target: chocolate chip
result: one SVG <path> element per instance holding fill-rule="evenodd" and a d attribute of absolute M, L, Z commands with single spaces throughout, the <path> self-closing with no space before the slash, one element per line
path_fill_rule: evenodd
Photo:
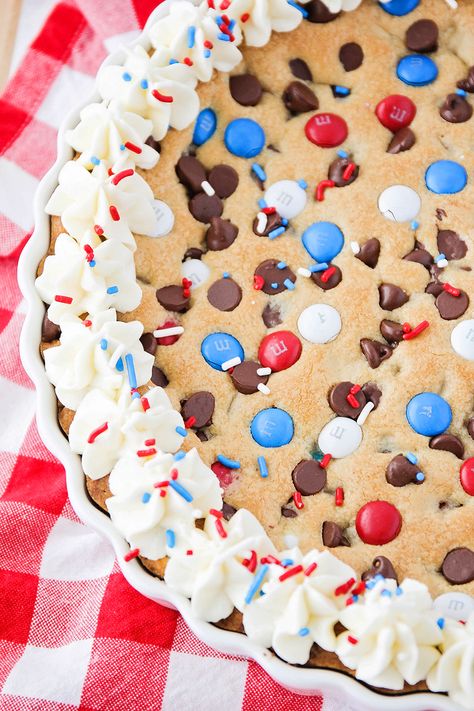
<path fill-rule="evenodd" d="M 281 262 L 275 259 L 268 259 L 259 264 L 255 272 L 255 276 L 263 279 L 262 291 L 267 294 L 277 294 L 285 291 L 287 287 L 284 282 L 288 280 L 293 283 L 296 281 L 296 276 L 289 267 L 278 268 L 278 266 Z"/>
<path fill-rule="evenodd" d="M 195 433 L 197 437 L 201 442 L 205 442 L 208 441 L 209 438 L 205 431 L 201 430 L 197 430 Z"/>
<path fill-rule="evenodd" d="M 196 418 L 191 427 L 194 429 L 200 429 L 211 424 L 215 406 L 215 399 L 213 394 L 207 391 L 198 391 L 190 396 L 187 400 L 182 403 L 182 418 L 186 421 L 190 418 Z"/>
<path fill-rule="evenodd" d="M 154 139 L 152 135 L 151 135 L 146 139 L 145 143 L 159 153 L 161 152 L 161 146 L 160 142 Z"/>
<path fill-rule="evenodd" d="M 303 6 L 306 11 L 307 11 L 308 15 L 306 19 L 310 22 L 315 23 L 328 23 L 335 20 L 339 16 L 340 12 L 332 13 L 322 1 L 323 0 L 312 0 Z"/>
<path fill-rule="evenodd" d="M 61 332 L 59 325 L 55 324 L 48 318 L 47 313 L 45 313 L 43 318 L 42 327 L 42 341 L 46 343 L 50 343 L 60 338 Z"/>
<path fill-rule="evenodd" d="M 154 385 L 164 388 L 169 384 L 169 381 L 163 370 L 156 366 L 153 366 L 152 369 L 151 381 L 152 381 Z"/>
<path fill-rule="evenodd" d="M 443 287 L 442 283 L 436 280 L 429 283 L 428 284 L 425 289 L 425 293 L 427 293 L 435 297 L 435 298 L 442 293 L 443 293 Z"/>
<path fill-rule="evenodd" d="M 444 254 L 447 260 L 461 259 L 467 254 L 467 245 L 455 231 L 447 229 L 443 230 L 439 230 L 437 236 L 437 245 L 440 253 Z"/>
<path fill-rule="evenodd" d="M 286 88 L 283 93 L 283 101 L 287 109 L 294 114 L 299 114 L 318 109 L 319 103 L 317 97 L 311 89 L 300 81 L 292 81 Z"/>
<path fill-rule="evenodd" d="M 474 580 L 474 552 L 470 549 L 466 547 L 459 547 L 451 550 L 446 554 L 441 567 L 441 571 L 446 580 L 450 583 L 459 585 L 468 583 Z"/>
<path fill-rule="evenodd" d="M 200 248 L 194 247 L 190 247 L 185 253 L 183 257 L 183 262 L 187 260 L 188 259 L 196 259 L 200 260 L 202 256 L 205 253 Z"/>
<path fill-rule="evenodd" d="M 398 130 L 391 139 L 387 148 L 387 152 L 391 154 L 397 154 L 411 149 L 416 141 L 415 135 L 411 128 L 405 127 Z"/>
<path fill-rule="evenodd" d="M 465 292 L 459 289 L 460 293 L 459 296 L 454 296 L 443 290 L 436 298 L 435 304 L 441 317 L 445 320 L 453 320 L 457 319 L 465 313 L 469 305 L 469 298 Z"/>
<path fill-rule="evenodd" d="M 422 265 L 429 270 L 434 261 L 432 256 L 426 249 L 422 248 L 415 248 L 410 252 L 403 257 L 403 259 L 408 261 L 415 262 Z"/>
<path fill-rule="evenodd" d="M 312 81 L 313 78 L 312 73 L 307 63 L 303 59 L 299 58 L 294 58 L 289 61 L 289 66 L 292 73 L 296 78 L 308 81 Z"/>
<path fill-rule="evenodd" d="M 145 351 L 151 355 L 155 355 L 157 348 L 158 342 L 154 335 L 150 332 L 146 332 L 141 335 L 140 340 Z"/>
<path fill-rule="evenodd" d="M 164 309 L 180 313 L 188 310 L 190 306 L 189 301 L 190 297 L 184 295 L 185 290 L 182 286 L 174 285 L 169 285 L 156 290 L 156 297 L 158 301 Z"/>
<path fill-rule="evenodd" d="M 236 512 L 238 510 L 226 502 L 224 500 L 223 504 L 222 509 L 223 516 L 226 521 L 229 521 Z"/>
<path fill-rule="evenodd" d="M 373 237 L 366 241 L 360 248 L 359 252 L 354 256 L 373 270 L 377 264 L 380 254 L 380 242 L 377 238 Z"/>
<path fill-rule="evenodd" d="M 342 273 L 340 269 L 335 265 L 331 265 L 335 271 L 330 275 L 328 279 L 323 276 L 326 272 L 315 272 L 311 274 L 311 278 L 314 283 L 318 285 L 321 289 L 325 290 L 330 290 L 336 287 L 342 280 Z"/>
<path fill-rule="evenodd" d="M 446 99 L 439 109 L 440 116 L 445 120 L 452 123 L 462 123 L 467 121 L 471 118 L 473 111 L 472 107 L 468 101 L 464 97 L 454 93 L 452 93 L 447 95 Z"/>
<path fill-rule="evenodd" d="M 298 513 L 295 509 L 288 505 L 285 505 L 281 507 L 281 513 L 283 517 L 288 518 L 293 518 L 297 517 Z"/>
<path fill-rule="evenodd" d="M 214 282 L 209 289 L 207 293 L 207 297 L 212 306 L 221 311 L 232 311 L 239 305 L 242 298 L 242 291 L 239 285 L 231 278 L 223 278 Z"/>
<path fill-rule="evenodd" d="M 410 25 L 406 31 L 405 38 L 406 47 L 413 52 L 424 53 L 436 51 L 438 44 L 438 26 L 434 21 L 427 19 L 421 19 Z"/>
<path fill-rule="evenodd" d="M 389 283 L 384 283 L 379 286 L 379 304 L 382 309 L 391 311 L 400 307 L 409 301 L 409 296 L 403 289 L 396 285 Z"/>
<path fill-rule="evenodd" d="M 468 433 L 473 440 L 474 438 L 474 417 L 472 417 L 467 421 L 466 426 Z"/>
<path fill-rule="evenodd" d="M 366 399 L 374 404 L 373 410 L 377 409 L 380 402 L 382 396 L 382 392 L 376 384 L 372 382 L 368 382 L 362 386 L 362 391 L 365 395 Z"/>
<path fill-rule="evenodd" d="M 308 460 L 302 460 L 297 464 L 292 473 L 293 484 L 298 492 L 305 496 L 315 495 L 325 487 L 327 479 L 327 472 L 316 460 L 310 459 Z"/>
<path fill-rule="evenodd" d="M 471 66 L 468 71 L 466 78 L 461 80 L 456 83 L 457 87 L 469 93 L 474 93 L 474 66 Z"/>
<path fill-rule="evenodd" d="M 380 331 L 383 337 L 391 344 L 397 344 L 403 340 L 403 329 L 402 324 L 388 319 L 383 319 L 380 324 Z"/>
<path fill-rule="evenodd" d="M 350 546 L 348 539 L 344 536 L 342 528 L 337 523 L 330 521 L 324 521 L 322 527 L 322 540 L 324 546 L 331 548 L 342 546 Z"/>
<path fill-rule="evenodd" d="M 237 171 L 231 166 L 224 164 L 220 164 L 212 168 L 208 177 L 208 181 L 214 189 L 217 195 L 221 198 L 227 198 L 235 192 L 239 182 L 239 177 Z"/>
<path fill-rule="evenodd" d="M 258 78 L 251 74 L 246 73 L 244 74 L 229 76 L 229 90 L 234 100 L 242 106 L 254 106 L 258 104 L 262 96 L 262 87 Z"/>
<path fill-rule="evenodd" d="M 364 582 L 373 578 L 377 575 L 381 575 L 387 579 L 394 579 L 398 583 L 398 578 L 394 568 L 390 560 L 384 556 L 377 556 L 373 561 L 370 569 L 363 573 L 361 577 Z"/>
<path fill-rule="evenodd" d="M 436 208 L 435 213 L 437 219 L 441 221 L 442 221 L 444 217 L 447 217 L 447 215 L 446 211 L 442 208 Z"/>
<path fill-rule="evenodd" d="M 344 178 L 344 173 L 349 165 L 353 162 L 350 157 L 338 157 L 331 162 L 328 171 L 328 179 L 333 181 L 336 187 L 344 187 L 349 185 L 357 179 L 359 172 L 359 167 L 356 165 L 348 179 Z"/>
<path fill-rule="evenodd" d="M 417 475 L 420 471 L 419 467 L 413 464 L 403 455 L 399 454 L 392 459 L 388 465 L 386 471 L 386 481 L 394 487 L 403 487 L 410 483 L 421 484 L 423 480 L 422 479 L 418 480 Z"/>
<path fill-rule="evenodd" d="M 198 159 L 189 155 L 181 157 L 175 167 L 176 173 L 180 182 L 194 194 L 198 193 L 202 191 L 201 185 L 207 179 L 204 167 Z"/>
<path fill-rule="evenodd" d="M 450 434 L 441 434 L 431 438 L 429 442 L 429 447 L 433 449 L 451 452 L 453 454 L 459 459 L 463 459 L 464 453 L 464 446 L 460 439 L 454 435 Z"/>
<path fill-rule="evenodd" d="M 270 303 L 268 303 L 265 307 L 262 313 L 262 319 L 264 323 L 267 328 L 272 328 L 282 323 L 281 313 L 278 306 Z"/>
<path fill-rule="evenodd" d="M 280 215 L 276 212 L 267 215 L 267 218 L 264 230 L 262 232 L 258 232 L 258 225 L 259 221 L 257 216 L 253 222 L 253 232 L 258 236 L 268 236 L 268 234 L 282 225 L 282 219 Z M 253 176 L 255 174 L 252 172 Z"/>
<path fill-rule="evenodd" d="M 217 194 L 211 196 L 204 192 L 200 192 L 191 198 L 188 204 L 189 210 L 195 219 L 205 224 L 210 223 L 212 218 L 221 216 L 223 211 L 223 205 L 221 200 Z"/>
<path fill-rule="evenodd" d="M 363 50 L 359 44 L 355 42 L 350 42 L 341 46 L 339 52 L 339 59 L 345 71 L 348 72 L 355 70 L 361 66 L 363 62 L 364 56 Z"/>
<path fill-rule="evenodd" d="M 351 381 L 344 381 L 334 385 L 329 394 L 328 401 L 331 408 L 336 414 L 342 417 L 348 417 L 356 420 L 366 403 L 366 397 L 362 389 L 353 395 L 359 406 L 354 407 L 348 402 L 347 397 L 354 385 Z"/>
<path fill-rule="evenodd" d="M 370 367 L 375 369 L 385 360 L 391 357 L 393 351 L 391 347 L 386 344 L 366 338 L 360 339 L 360 347 Z"/>
<path fill-rule="evenodd" d="M 215 251 L 220 251 L 226 249 L 231 246 L 238 234 L 238 227 L 229 220 L 223 219 L 219 217 L 211 217 L 210 222 L 210 226 L 206 233 L 206 241 L 208 249 Z"/>
<path fill-rule="evenodd" d="M 243 362 L 234 367 L 231 373 L 231 379 L 234 386 L 241 394 L 252 394 L 258 391 L 258 384 L 266 384 L 268 381 L 268 375 L 262 376 L 258 375 L 257 370 L 262 367 L 260 363 L 253 361 L 243 361 Z"/>

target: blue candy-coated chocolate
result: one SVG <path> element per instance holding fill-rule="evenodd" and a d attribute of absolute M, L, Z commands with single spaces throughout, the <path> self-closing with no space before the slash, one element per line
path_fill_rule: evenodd
<path fill-rule="evenodd" d="M 206 108 L 199 113 L 195 123 L 192 141 L 196 146 L 201 146 L 211 138 L 216 131 L 217 123 L 217 117 L 214 111 L 210 108 Z"/>
<path fill-rule="evenodd" d="M 250 429 L 253 439 L 260 445 L 267 448 L 274 448 L 283 446 L 287 444 L 292 440 L 294 432 L 294 425 L 291 416 L 285 411 L 275 407 L 262 410 L 256 414 L 251 423 Z"/>
<path fill-rule="evenodd" d="M 261 152 L 265 145 L 265 133 L 262 127 L 256 121 L 246 118 L 239 118 L 230 122 L 225 129 L 224 138 L 224 142 L 227 149 L 234 155 L 245 158 L 250 158 L 256 156 Z"/>
<path fill-rule="evenodd" d="M 437 194 L 453 194 L 461 191 L 466 186 L 467 180 L 467 173 L 465 167 L 455 161 L 447 160 L 440 160 L 431 164 L 426 171 L 425 176 L 425 182 L 428 189 Z"/>
<path fill-rule="evenodd" d="M 205 337 L 201 345 L 201 353 L 206 362 L 213 368 L 217 370 L 222 370 L 222 364 L 234 358 L 239 358 L 242 362 L 244 359 L 244 351 L 238 340 L 233 336 L 227 333 L 221 332 L 215 332 Z"/>
<path fill-rule="evenodd" d="M 438 77 L 438 70 L 437 66 L 433 60 L 425 55 L 417 54 L 412 54 L 406 56 L 399 60 L 396 72 L 398 78 L 407 85 L 414 86 L 424 86 L 433 82 Z"/>
<path fill-rule="evenodd" d="M 421 0 L 389 0 L 391 1 L 383 3 L 381 1 L 379 4 L 382 9 L 389 14 L 396 16 L 403 16 L 408 14 L 414 10 L 419 4 Z"/>
<path fill-rule="evenodd" d="M 304 247 L 313 259 L 318 262 L 329 262 L 340 253 L 344 244 L 344 237 L 342 232 L 338 226 L 331 222 L 316 222 L 309 226 L 304 232 L 301 239 Z"/>
<path fill-rule="evenodd" d="M 414 396 L 409 402 L 406 408 L 406 417 L 413 430 L 419 434 L 429 437 L 441 434 L 450 426 L 452 419 L 452 413 L 451 408 L 447 401 L 438 394 L 430 392 L 423 392 Z"/>

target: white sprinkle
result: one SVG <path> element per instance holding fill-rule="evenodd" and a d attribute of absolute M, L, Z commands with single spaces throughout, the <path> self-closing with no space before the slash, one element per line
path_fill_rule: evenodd
<path fill-rule="evenodd" d="M 356 421 L 359 426 L 362 426 L 365 422 L 367 418 L 370 413 L 374 408 L 374 403 L 369 401 L 365 405 Z"/>
<path fill-rule="evenodd" d="M 257 387 L 258 390 L 264 394 L 268 395 L 271 392 L 269 388 L 265 384 L 261 383 L 259 383 Z"/>
<path fill-rule="evenodd" d="M 211 196 L 215 195 L 215 191 L 211 185 L 207 180 L 206 180 L 201 183 L 201 187 L 205 193 L 209 196 Z"/>
<path fill-rule="evenodd" d="M 448 261 L 445 259 L 440 259 L 442 260 L 438 260 L 436 264 L 439 268 L 444 268 L 448 266 Z"/>
<path fill-rule="evenodd" d="M 233 367 L 238 366 L 241 362 L 241 358 L 237 356 L 235 357 L 230 359 L 222 363 L 221 367 L 223 371 L 226 371 Z"/>
<path fill-rule="evenodd" d="M 297 268 L 297 272 L 300 276 L 307 277 L 307 278 L 311 277 L 311 273 L 310 270 L 302 267 Z"/>
<path fill-rule="evenodd" d="M 257 232 L 261 234 L 265 231 L 267 224 L 267 216 L 264 212 L 259 212 L 257 215 Z"/>
<path fill-rule="evenodd" d="M 452 8 L 457 10 L 458 4 L 457 0 L 446 0 L 447 4 Z"/>
<path fill-rule="evenodd" d="M 159 338 L 171 336 L 180 335 L 184 333 L 184 329 L 181 325 L 172 327 L 155 330 L 152 334 L 157 338 Z"/>
<path fill-rule="evenodd" d="M 261 367 L 257 369 L 257 375 L 262 376 L 270 375 L 272 371 L 270 367 Z"/>
<path fill-rule="evenodd" d="M 359 243 L 355 241 L 351 241 L 350 244 L 351 249 L 353 253 L 354 254 L 358 254 L 360 251 L 360 247 Z"/>
<path fill-rule="evenodd" d="M 119 344 L 116 348 L 111 357 L 109 361 L 109 365 L 112 369 L 113 368 L 115 367 L 120 357 L 121 357 L 125 350 L 125 348 L 124 344 Z"/>

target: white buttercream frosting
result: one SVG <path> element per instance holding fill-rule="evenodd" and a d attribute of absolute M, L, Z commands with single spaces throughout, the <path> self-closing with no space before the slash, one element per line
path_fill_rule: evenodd
<path fill-rule="evenodd" d="M 255 575 L 241 562 L 250 557 L 253 551 L 259 561 L 262 556 L 275 555 L 275 549 L 258 520 L 247 510 L 240 508 L 228 522 L 211 514 L 206 519 L 203 531 L 195 530 L 185 544 L 177 546 L 172 552 L 165 571 L 165 580 L 171 588 L 191 598 L 192 611 L 200 618 L 212 622 L 216 622 L 229 616 L 234 609 L 243 610 L 246 596 Z M 223 529 L 225 537 L 221 536 Z"/>
<path fill-rule="evenodd" d="M 346 666 L 356 671 L 356 677 L 375 686 L 396 690 L 402 689 L 405 681 L 410 684 L 415 684 L 424 679 L 439 657 L 437 647 L 443 639 L 427 586 L 407 578 L 398 588 L 395 580 L 383 579 L 378 581 L 360 597 L 358 602 L 345 608 L 340 615 L 340 622 L 349 630 L 338 637 L 336 653 Z"/>
<path fill-rule="evenodd" d="M 327 551 L 320 552 L 313 550 L 303 556 L 300 550 L 296 548 L 280 554 L 281 560 L 285 563 L 285 567 L 275 564 L 270 565 L 263 584 L 263 595 L 257 596 L 245 608 L 243 622 L 246 633 L 250 638 L 267 647 L 272 647 L 281 658 L 291 663 L 304 664 L 309 658 L 312 644 L 316 643 L 324 649 L 334 651 L 336 644 L 336 637 L 334 627 L 345 604 L 345 595 L 335 593 L 339 587 L 356 576 L 352 569 Z M 291 570 L 301 571 L 282 580 L 279 579 Z"/>
<path fill-rule="evenodd" d="M 221 491 L 217 477 L 202 461 L 196 449 L 192 449 L 180 461 L 175 461 L 173 455 L 160 452 L 150 457 L 140 457 L 130 452 L 120 459 L 112 470 L 109 480 L 109 487 L 113 496 L 107 500 L 107 507 L 113 522 L 133 548 L 138 548 L 145 557 L 156 560 L 170 553 L 181 538 L 181 545 L 187 545 L 189 530 L 194 528 L 195 521 L 211 508 L 220 509 L 222 505 Z M 167 486 L 155 487 L 154 484 L 172 482 Z"/>
<path fill-rule="evenodd" d="M 57 237 L 54 247 L 54 253 L 46 258 L 41 275 L 36 280 L 36 287 L 43 301 L 49 305 L 48 318 L 57 325 L 65 314 L 78 316 L 82 314 L 93 314 L 111 308 L 124 312 L 134 310 L 141 302 L 141 290 L 137 282 L 132 252 L 122 244 L 108 240 L 101 242 L 100 238 L 92 231 L 87 231 L 80 243 L 64 232 Z M 72 299 L 71 303 L 55 300 L 58 295 Z"/>
<path fill-rule="evenodd" d="M 427 684 L 432 691 L 446 691 L 454 702 L 469 709 L 474 709 L 474 612 L 464 624 L 448 618 L 444 620 L 443 635 L 441 646 L 442 654 L 436 665 L 428 675 Z"/>
<path fill-rule="evenodd" d="M 288 32 L 296 28 L 303 19 L 303 14 L 286 0 L 233 0 L 225 11 L 228 16 L 239 22 L 247 45 L 261 47 L 269 42 L 272 30 L 279 32 Z M 249 18 L 245 21 L 241 18 Z"/>
<path fill-rule="evenodd" d="M 76 127 L 66 132 L 66 140 L 80 155 L 77 161 L 91 171 L 100 160 L 115 173 L 127 168 L 133 168 L 137 166 L 143 169 L 150 169 L 159 161 L 159 154 L 155 149 L 145 143 L 152 131 L 152 122 L 136 114 L 122 110 L 116 102 L 112 100 L 108 105 L 105 101 L 101 103 L 94 103 L 87 106 L 81 111 L 80 121 Z"/>
<path fill-rule="evenodd" d="M 117 321 L 114 308 L 98 313 L 84 321 L 80 318 L 72 315 L 66 315 L 60 321 L 61 332 L 60 345 L 46 350 L 44 354 L 46 371 L 49 379 L 56 388 L 57 397 L 62 404 L 71 409 L 76 410 L 83 399 L 90 390 L 99 388 L 113 397 L 118 397 L 118 392 L 129 380 L 129 371 L 128 358 L 132 357 L 136 378 L 136 387 L 149 382 L 155 357 L 145 351 L 139 339 L 143 332 L 143 326 L 140 321 L 125 322 Z"/>
<path fill-rule="evenodd" d="M 132 232 L 143 234 L 153 231 L 156 225 L 156 218 L 153 208 L 153 193 L 147 182 L 136 173 L 118 180 L 120 174 L 110 176 L 105 165 L 101 164 L 90 172 L 77 161 L 68 161 L 59 173 L 58 185 L 46 206 L 46 211 L 50 214 L 59 216 L 66 231 L 80 242 L 86 231 L 97 226 L 103 231 L 103 236 L 109 239 L 115 239 L 135 249 L 135 242 Z"/>
<path fill-rule="evenodd" d="M 69 430 L 69 439 L 72 450 L 82 455 L 82 463 L 85 474 L 93 479 L 98 479 L 110 473 L 117 461 L 124 455 L 151 448 L 145 443 L 150 440 L 155 440 L 155 448 L 165 452 L 177 452 L 183 441 L 183 435 L 176 429 L 184 427 L 182 417 L 172 406 L 168 397 L 162 388 L 154 387 L 148 391 L 140 398 L 132 398 L 129 389 L 124 388 L 117 399 L 98 389 L 91 390 L 80 403 Z M 106 426 L 101 433 L 96 433 Z"/>
<path fill-rule="evenodd" d="M 123 65 L 107 65 L 100 70 L 97 79 L 98 88 L 102 97 L 107 100 L 113 99 L 126 111 L 135 113 L 152 122 L 152 136 L 158 140 L 162 139 L 170 126 L 178 130 L 186 128 L 197 116 L 199 109 L 199 99 L 195 91 L 196 79 L 191 67 L 178 63 L 164 66 L 154 55 L 150 56 L 141 45 L 137 45 L 132 49 L 126 49 L 126 57 Z"/>

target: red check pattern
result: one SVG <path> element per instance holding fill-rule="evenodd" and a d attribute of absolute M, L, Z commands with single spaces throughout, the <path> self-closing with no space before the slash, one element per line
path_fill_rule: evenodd
<path fill-rule="evenodd" d="M 18 342 L 24 311 L 16 279 L 17 259 L 32 230 L 32 197 L 38 182 L 55 158 L 56 131 L 66 110 L 92 87 L 96 70 L 107 51 L 136 34 L 157 2 L 153 0 L 78 0 L 58 3 L 0 99 L 0 421 L 0 695 L 0 708 L 9 711 L 107 711 L 190 710 L 224 708 L 228 711 L 257 711 L 322 710 L 324 701 L 319 697 L 302 697 L 281 689 L 253 662 L 218 654 L 195 638 L 178 614 L 139 595 L 121 576 L 110 545 L 77 519 L 68 501 L 63 469 L 40 441 L 34 420 L 35 392 L 19 361 Z M 342 707 L 324 700 L 325 711 Z"/>

